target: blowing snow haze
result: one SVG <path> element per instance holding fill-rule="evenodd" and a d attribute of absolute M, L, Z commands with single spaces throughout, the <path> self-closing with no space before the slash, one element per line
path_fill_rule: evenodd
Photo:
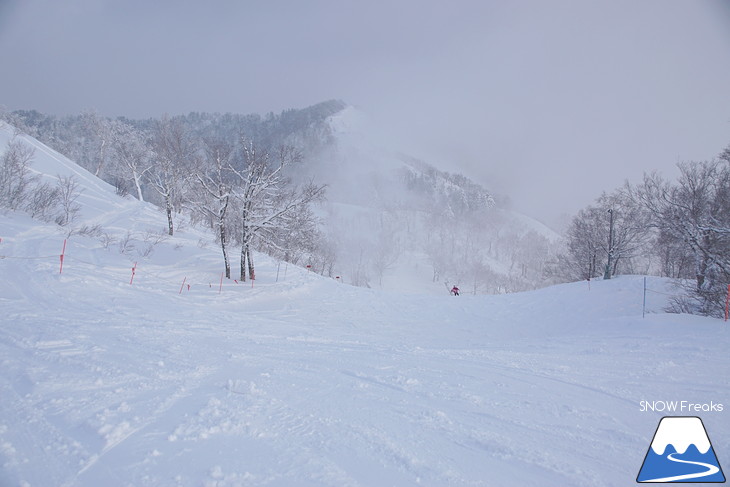
<path fill-rule="evenodd" d="M 379 130 L 405 151 L 435 163 L 441 169 L 465 174 L 495 191 L 509 195 L 515 208 L 552 224 L 560 213 L 572 212 L 590 202 L 597 194 L 654 169 L 671 174 L 677 161 L 711 159 L 728 144 L 730 110 L 730 38 L 730 5 L 725 1 L 463 2 L 429 5 L 417 1 L 348 3 L 319 0 L 304 2 L 186 2 L 6 0 L 0 4 L 0 102 L 10 109 L 33 109 L 58 115 L 73 114 L 92 108 L 107 116 L 143 117 L 200 112 L 264 113 L 302 107 L 333 98 L 343 99 L 378 120 Z"/>

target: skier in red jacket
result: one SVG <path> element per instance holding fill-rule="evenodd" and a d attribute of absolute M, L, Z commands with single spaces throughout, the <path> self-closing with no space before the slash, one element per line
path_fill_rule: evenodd
<path fill-rule="evenodd" d="M 450 292 L 451 294 L 455 296 L 459 296 L 459 288 L 455 285 L 454 285 Z"/>

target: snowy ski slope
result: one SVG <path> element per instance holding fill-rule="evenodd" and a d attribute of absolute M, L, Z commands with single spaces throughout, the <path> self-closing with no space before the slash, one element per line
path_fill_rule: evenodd
<path fill-rule="evenodd" d="M 723 404 L 726 410 L 684 413 L 702 417 L 721 465 L 730 465 L 730 356 L 730 328 L 724 321 L 661 312 L 672 283 L 656 278 L 649 279 L 648 315 L 642 320 L 642 276 L 628 276 L 609 281 L 572 283 L 528 293 L 498 296 L 411 296 L 354 288 L 260 256 L 256 283 L 220 282 L 221 258 L 209 236 L 189 228 L 147 250 L 146 232 L 164 228 L 164 216 L 145 204 L 123 199 L 57 154 L 38 150 L 36 168 L 52 176 L 65 170 L 77 171 L 84 190 L 83 223 L 99 223 L 113 240 L 73 235 L 68 238 L 63 273 L 59 273 L 59 257 L 66 232 L 16 213 L 0 214 L 0 484 L 4 486 L 528 486 L 632 486 L 661 416 L 684 414 L 642 410 L 641 401 L 686 401 L 696 404 Z M 120 254 L 120 243 L 129 231 L 135 246 Z"/>

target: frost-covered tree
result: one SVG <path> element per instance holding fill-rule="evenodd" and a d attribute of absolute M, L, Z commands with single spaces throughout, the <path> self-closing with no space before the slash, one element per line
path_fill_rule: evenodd
<path fill-rule="evenodd" d="M 230 261 L 228 255 L 228 227 L 227 220 L 232 194 L 233 173 L 232 168 L 232 159 L 234 148 L 230 143 L 220 139 L 207 138 L 203 141 L 204 149 L 203 167 L 195 172 L 195 177 L 200 187 L 199 198 L 192 206 L 206 217 L 211 222 L 211 226 L 215 229 L 221 248 L 224 260 L 225 276 L 230 279 L 231 275 Z"/>
<path fill-rule="evenodd" d="M 565 254 L 561 256 L 562 272 L 570 279 L 587 279 L 605 275 L 614 275 L 619 273 L 622 266 L 627 273 L 632 271 L 634 261 L 642 256 L 646 250 L 646 244 L 650 236 L 650 229 L 646 212 L 630 198 L 626 191 L 620 190 L 609 193 L 604 193 L 591 205 L 579 211 L 567 230 Z"/>
<path fill-rule="evenodd" d="M 336 256 L 333 245 L 327 241 L 318 227 L 319 222 L 309 205 L 304 205 L 297 210 L 283 215 L 281 224 L 269 228 L 267 238 L 259 241 L 259 249 L 276 258 L 296 264 L 306 264 L 311 265 L 313 269 L 322 274 L 331 276 Z"/>
<path fill-rule="evenodd" d="M 194 165 L 197 149 L 192 137 L 180 120 L 165 116 L 154 124 L 150 141 L 151 148 L 155 155 L 154 163 L 146 173 L 146 178 L 160 199 L 168 220 L 168 234 L 173 236 L 174 230 L 173 215 L 180 210 L 184 200 L 186 188 L 190 182 L 191 169 Z"/>
<path fill-rule="evenodd" d="M 13 139 L 7 145 L 0 159 L 0 207 L 15 210 L 22 208 L 29 191 L 38 178 L 30 172 L 30 167 L 35 153 L 34 149 L 19 139 Z"/>
<path fill-rule="evenodd" d="M 82 139 L 80 139 L 82 148 L 81 160 L 77 161 L 96 176 L 102 178 L 106 176 L 107 165 L 112 139 L 112 129 L 111 122 L 94 111 L 88 111 L 81 114 Z"/>
<path fill-rule="evenodd" d="M 235 176 L 234 193 L 238 209 L 239 238 L 241 243 L 240 278 L 244 282 L 247 276 L 255 279 L 255 269 L 252 253 L 254 243 L 259 240 L 269 245 L 276 245 L 275 235 L 280 234 L 279 230 L 286 228 L 286 223 L 291 215 L 305 208 L 324 194 L 324 186 L 311 183 L 296 187 L 290 187 L 284 173 L 285 168 L 301 161 L 301 153 L 291 146 L 281 146 L 273 156 L 269 151 L 261 150 L 251 141 L 244 141 L 243 146 L 243 156 L 240 167 L 231 167 Z"/>
<path fill-rule="evenodd" d="M 694 283 L 692 294 L 695 302 L 682 305 L 683 310 L 718 315 L 722 313 L 727 286 L 730 281 L 730 163 L 722 157 L 712 161 L 679 163 L 680 175 L 676 183 L 671 183 L 657 174 L 646 175 L 642 184 L 632 190 L 632 196 L 644 206 L 651 215 L 652 226 L 659 230 L 664 250 L 692 260 Z"/>
<path fill-rule="evenodd" d="M 591 279 L 597 277 L 600 272 L 599 254 L 602 246 L 602 242 L 605 237 L 603 226 L 597 225 L 598 220 L 593 217 L 594 210 L 582 209 L 573 219 L 566 233 L 566 252 L 560 256 L 561 262 L 560 272 L 569 280 L 582 279 Z"/>
<path fill-rule="evenodd" d="M 122 181 L 131 182 L 134 187 L 138 201 L 144 201 L 142 185 L 145 176 L 152 166 L 154 158 L 154 153 L 146 143 L 144 134 L 134 127 L 122 121 L 111 121 L 111 149 L 116 173 Z"/>

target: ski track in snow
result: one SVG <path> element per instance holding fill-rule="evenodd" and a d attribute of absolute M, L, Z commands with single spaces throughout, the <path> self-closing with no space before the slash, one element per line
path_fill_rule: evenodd
<path fill-rule="evenodd" d="M 322 279 L 303 274 L 298 285 L 271 285 L 226 299 L 206 290 L 209 303 L 136 290 L 125 285 L 92 286 L 62 278 L 55 284 L 74 288 L 71 294 L 92 289 L 105 297 L 77 308 L 74 303 L 37 308 L 34 297 L 69 298 L 64 290 L 51 292 L 32 279 L 21 286 L 21 297 L 8 308 L 13 319 L 2 328 L 3 398 L 0 432 L 4 470 L 17 480 L 42 485 L 381 485 L 463 485 L 526 484 L 555 485 L 622 485 L 617 470 L 631 477 L 639 452 L 651 438 L 646 416 L 638 412 L 638 401 L 649 394 L 672 393 L 678 385 L 696 393 L 716 384 L 710 377 L 696 383 L 691 369 L 661 361 L 663 350 L 687 339 L 666 338 L 650 341 L 623 332 L 616 334 L 588 333 L 584 336 L 545 336 L 531 341 L 513 337 L 494 322 L 484 332 L 474 334 L 474 324 L 439 333 L 443 320 L 426 321 L 430 315 L 458 313 L 448 300 L 430 306 L 425 299 L 398 316 L 391 308 L 403 303 L 356 298 L 351 310 L 344 309 L 359 291 L 333 287 L 329 299 L 316 300 Z M 704 342 L 673 360 L 690 364 L 708 353 L 719 356 L 720 348 Z M 470 313 L 479 312 L 480 299 L 458 304 Z M 501 306 L 493 297 L 489 306 Z M 43 471 L 30 467 L 43 463 Z"/>

